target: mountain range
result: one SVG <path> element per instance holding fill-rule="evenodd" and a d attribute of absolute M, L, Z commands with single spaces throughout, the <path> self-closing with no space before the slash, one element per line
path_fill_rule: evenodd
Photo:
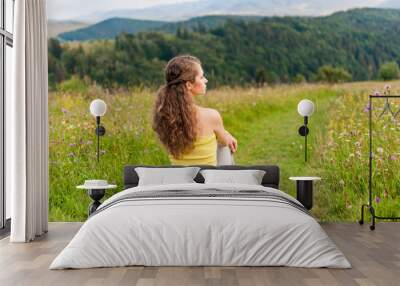
<path fill-rule="evenodd" d="M 114 39 L 118 34 L 123 32 L 133 34 L 140 32 L 148 32 L 153 31 L 171 33 L 176 33 L 178 29 L 182 28 L 188 31 L 192 31 L 196 29 L 209 29 L 217 27 L 229 20 L 236 21 L 256 21 L 263 18 L 262 16 L 206 16 L 193 18 L 185 21 L 173 22 L 142 20 L 123 18 L 113 18 L 105 20 L 93 25 L 84 27 L 79 29 L 59 34 L 58 39 L 65 41 L 80 41 L 104 39 Z"/>
<path fill-rule="evenodd" d="M 362 7 L 367 1 L 353 0 L 354 1 L 343 0 L 328 1 L 314 0 L 231 0 L 227 1 L 213 0 L 195 0 L 195 1 L 175 3 L 171 4 L 157 5 L 150 7 L 138 9 L 120 9 L 104 12 L 98 12 L 76 18 L 79 22 L 96 23 L 111 18 L 129 18 L 146 20 L 169 21 L 178 21 L 187 20 L 191 18 L 207 15 L 249 15 L 272 16 L 319 16 L 331 14 L 340 10 L 345 10 L 356 7 Z M 370 1 L 369 7 L 400 8 L 400 0 L 384 0 L 379 2 L 375 1 Z"/>

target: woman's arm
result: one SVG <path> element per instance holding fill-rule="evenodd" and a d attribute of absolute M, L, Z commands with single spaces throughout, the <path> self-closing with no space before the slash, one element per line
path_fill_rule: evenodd
<path fill-rule="evenodd" d="M 222 118 L 218 111 L 213 109 L 210 109 L 210 115 L 215 135 L 216 133 L 217 141 L 222 145 L 229 146 L 230 149 L 233 154 L 237 151 L 237 141 L 224 127 Z"/>

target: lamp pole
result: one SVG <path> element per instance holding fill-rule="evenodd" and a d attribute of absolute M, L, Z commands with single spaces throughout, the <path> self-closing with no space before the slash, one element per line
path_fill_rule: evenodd
<path fill-rule="evenodd" d="M 308 116 L 304 116 L 304 120 L 305 132 L 305 137 L 304 135 L 305 139 L 305 162 L 307 162 L 307 136 L 309 131 L 307 127 L 308 121 Z"/>
<path fill-rule="evenodd" d="M 99 162 L 99 156 L 100 158 L 99 154 L 100 140 L 99 130 L 100 124 L 100 116 L 96 116 L 96 122 L 97 126 L 96 127 L 97 143 L 97 162 Z"/>

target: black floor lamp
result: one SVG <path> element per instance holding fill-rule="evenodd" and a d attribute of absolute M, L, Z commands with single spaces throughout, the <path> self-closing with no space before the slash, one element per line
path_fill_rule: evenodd
<path fill-rule="evenodd" d="M 90 111 L 92 115 L 96 118 L 96 127 L 95 132 L 97 136 L 97 161 L 99 162 L 99 155 L 100 149 L 99 151 L 100 143 L 100 136 L 104 136 L 106 131 L 104 127 L 100 123 L 100 117 L 104 115 L 106 112 L 107 107 L 105 102 L 100 99 L 96 99 L 91 102 L 90 107 Z"/>
<path fill-rule="evenodd" d="M 372 115 L 373 105 L 372 107 L 373 100 L 385 99 L 385 101 L 382 113 L 378 116 L 380 117 L 386 113 L 388 113 L 395 118 L 399 115 L 400 110 L 395 113 L 390 107 L 389 98 L 400 98 L 400 95 L 393 95 L 387 94 L 383 95 L 379 95 L 379 93 L 369 96 L 369 103 L 368 107 L 369 115 L 369 199 L 368 204 L 363 204 L 361 207 L 361 218 L 358 222 L 362 225 L 364 222 L 364 208 L 369 209 L 371 216 L 372 220 L 372 224 L 370 225 L 370 229 L 373 230 L 375 229 L 375 219 L 390 220 L 400 220 L 400 217 L 384 217 L 376 215 L 376 212 L 372 204 L 372 162 L 373 158 L 372 147 Z"/>
<path fill-rule="evenodd" d="M 307 162 L 307 136 L 309 133 L 309 128 L 307 127 L 308 123 L 308 118 L 313 114 L 314 110 L 314 106 L 313 102 L 307 99 L 304 99 L 299 102 L 298 107 L 298 113 L 302 116 L 304 117 L 304 125 L 300 127 L 298 131 L 300 135 L 305 137 L 305 149 L 304 147 L 305 153 L 305 162 Z"/>

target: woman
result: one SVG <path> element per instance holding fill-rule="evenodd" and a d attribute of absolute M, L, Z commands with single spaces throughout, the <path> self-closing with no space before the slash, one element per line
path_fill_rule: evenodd
<path fill-rule="evenodd" d="M 153 127 L 159 138 L 170 154 L 170 160 L 173 165 L 217 165 L 216 157 L 217 143 L 224 145 L 229 147 L 232 153 L 237 152 L 237 140 L 228 132 L 224 128 L 222 119 L 218 111 L 196 105 L 193 97 L 205 94 L 207 80 L 204 75 L 201 63 L 196 57 L 186 55 L 176 57 L 170 60 L 165 69 L 165 74 L 166 84 L 160 88 L 158 92 L 154 110 L 153 123 Z"/>

